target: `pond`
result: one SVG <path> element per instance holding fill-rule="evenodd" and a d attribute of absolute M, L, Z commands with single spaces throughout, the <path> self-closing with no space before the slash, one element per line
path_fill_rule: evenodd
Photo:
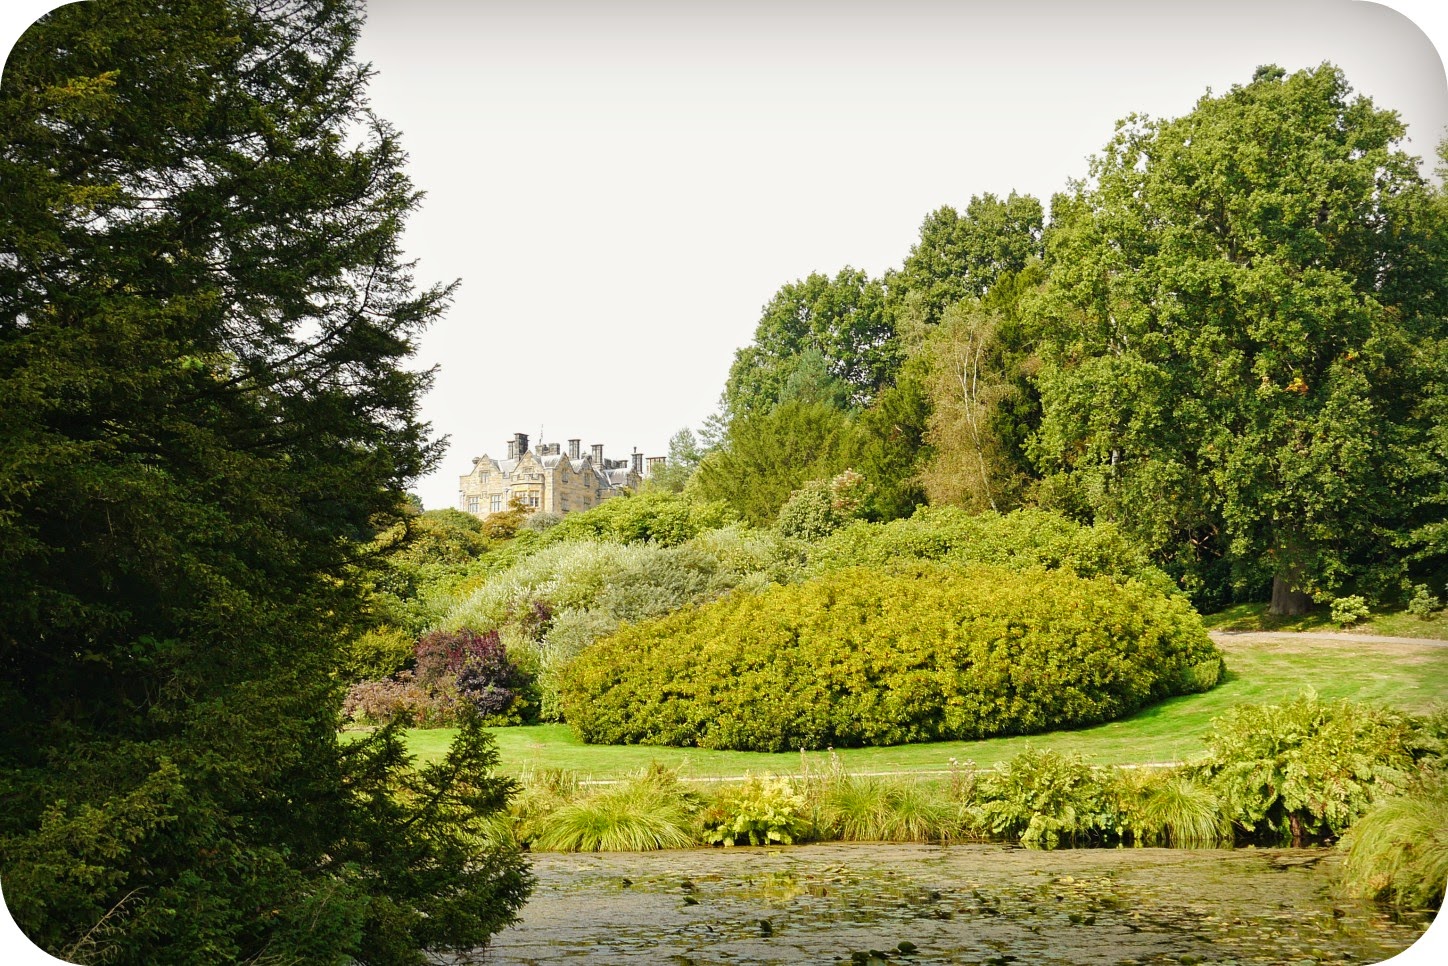
<path fill-rule="evenodd" d="M 989 844 L 943 846 L 837 844 L 776 848 L 704 849 L 645 853 L 535 854 L 532 859 L 538 883 L 520 924 L 495 937 L 487 963 L 582 963 L 759 964 L 773 963 L 1043 964 L 1380 962 L 1409 947 L 1424 932 L 1430 917 L 1420 914 L 1396 919 L 1371 903 L 1334 899 L 1331 878 L 1338 856 L 1327 849 L 1170 850 L 1164 849 L 1081 849 L 1046 852 Z"/>

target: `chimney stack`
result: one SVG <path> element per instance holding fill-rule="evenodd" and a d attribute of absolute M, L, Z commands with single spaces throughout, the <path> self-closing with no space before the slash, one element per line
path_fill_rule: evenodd
<path fill-rule="evenodd" d="M 660 468 L 666 464 L 667 457 L 659 456 L 646 458 L 647 477 L 652 477 L 656 470 Z"/>
<path fill-rule="evenodd" d="M 604 456 L 603 454 L 604 448 L 603 444 L 591 444 L 592 460 L 595 466 L 601 469 L 604 468 Z"/>
<path fill-rule="evenodd" d="M 634 474 L 642 478 L 643 474 L 643 454 L 635 448 L 631 455 L 632 471 Z"/>
<path fill-rule="evenodd" d="M 580 456 L 580 449 L 581 439 L 568 439 L 568 453 L 570 458 L 577 460 Z"/>
<path fill-rule="evenodd" d="M 513 454 L 513 458 L 520 459 L 528 451 L 529 445 L 529 438 L 527 434 L 519 433 L 515 433 L 512 448 L 515 452 Z"/>

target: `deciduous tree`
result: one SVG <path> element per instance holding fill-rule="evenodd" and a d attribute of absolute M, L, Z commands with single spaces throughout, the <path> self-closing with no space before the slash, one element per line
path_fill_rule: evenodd
<path fill-rule="evenodd" d="M 1353 94 L 1339 69 L 1325 65 L 1290 75 L 1277 68 L 1261 68 L 1251 83 L 1203 98 L 1189 115 L 1165 123 L 1130 117 L 1091 167 L 1091 179 L 1054 204 L 1050 254 L 1055 301 L 1039 383 L 1043 413 L 1033 452 L 1051 487 L 1065 483 L 1100 514 L 1122 521 L 1197 589 L 1214 560 L 1225 562 L 1236 593 L 1255 594 L 1270 578 L 1275 612 L 1295 612 L 1357 580 L 1387 585 L 1401 576 L 1394 535 L 1422 495 L 1422 480 L 1411 455 L 1422 446 L 1423 426 L 1410 415 L 1420 393 L 1413 356 L 1443 332 L 1440 259 L 1417 161 L 1398 148 L 1405 129 L 1396 114 Z"/>

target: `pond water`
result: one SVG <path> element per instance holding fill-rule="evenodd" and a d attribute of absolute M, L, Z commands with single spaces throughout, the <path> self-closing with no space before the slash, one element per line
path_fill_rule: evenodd
<path fill-rule="evenodd" d="M 1332 871 L 1339 858 L 1329 850 L 1257 849 L 1225 850 L 1086 849 L 1045 852 L 998 845 L 935 846 L 835 844 L 777 848 L 706 849 L 647 853 L 537 854 L 531 857 L 538 883 L 519 924 L 496 937 L 485 959 L 491 963 L 612 963 L 735 964 L 859 962 L 877 964 L 1055 964 L 1380 962 L 1409 947 L 1430 921 L 1425 914 L 1395 919 L 1373 904 L 1333 898 Z"/>

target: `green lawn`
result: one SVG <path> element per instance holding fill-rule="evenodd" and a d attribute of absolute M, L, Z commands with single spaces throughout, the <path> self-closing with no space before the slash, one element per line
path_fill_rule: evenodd
<path fill-rule="evenodd" d="M 1325 697 L 1378 702 L 1416 712 L 1448 697 L 1448 647 L 1411 644 L 1372 644 L 1360 642 L 1261 641 L 1227 640 L 1222 645 L 1228 668 L 1227 681 L 1209 693 L 1171 699 L 1124 720 L 1081 730 L 978 741 L 839 750 L 844 766 L 852 772 L 938 770 L 948 768 L 950 758 L 989 766 L 1010 758 L 1028 746 L 1085 754 L 1099 764 L 1144 763 L 1187 759 L 1200 752 L 1212 720 L 1234 704 L 1287 700 L 1309 686 Z M 607 778 L 638 770 L 655 761 L 679 768 L 686 778 L 797 772 L 801 766 L 801 753 L 772 754 L 642 746 L 596 746 L 580 743 L 565 724 L 495 729 L 503 772 L 514 774 L 541 768 L 565 768 L 585 778 Z M 452 729 L 409 731 L 409 746 L 422 760 L 442 756 L 453 736 Z M 810 767 L 823 767 L 826 755 L 809 752 Z"/>

